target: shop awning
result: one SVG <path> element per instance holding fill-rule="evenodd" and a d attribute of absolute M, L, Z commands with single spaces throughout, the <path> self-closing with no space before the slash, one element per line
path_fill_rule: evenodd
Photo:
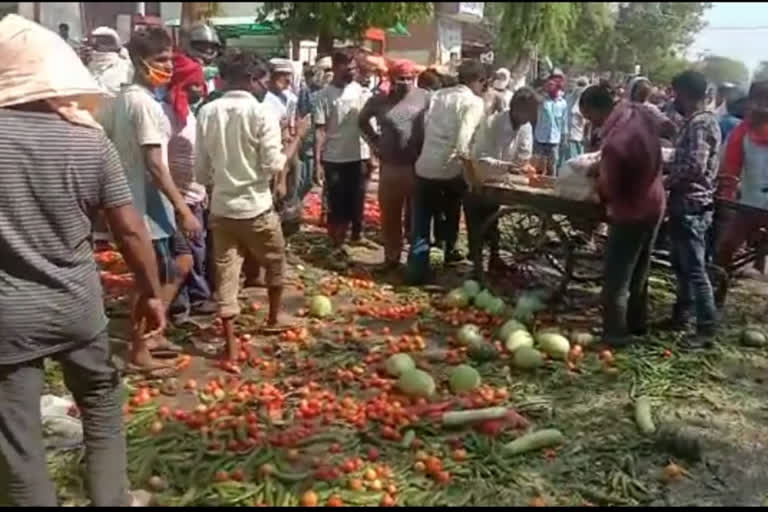
<path fill-rule="evenodd" d="M 409 37 L 411 35 L 408 30 L 406 26 L 399 22 L 396 25 L 388 29 L 387 32 L 390 35 L 405 37 Z"/>
<path fill-rule="evenodd" d="M 220 37 L 227 38 L 231 38 L 245 36 L 257 36 L 278 35 L 280 31 L 279 27 L 276 23 L 268 21 L 257 23 L 255 17 L 213 17 L 208 20 L 208 23 L 214 26 Z M 173 19 L 166 22 L 167 26 L 176 27 L 180 26 L 180 19 Z"/>

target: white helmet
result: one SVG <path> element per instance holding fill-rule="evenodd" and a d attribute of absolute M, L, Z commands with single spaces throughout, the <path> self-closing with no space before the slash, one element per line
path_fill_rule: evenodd
<path fill-rule="evenodd" d="M 205 24 L 199 24 L 192 27 L 189 32 L 187 40 L 186 49 L 187 54 L 191 57 L 201 59 L 207 62 L 213 60 L 218 54 L 221 44 L 218 36 L 214 28 Z M 203 49 L 194 43 L 207 43 L 214 46 Z"/>

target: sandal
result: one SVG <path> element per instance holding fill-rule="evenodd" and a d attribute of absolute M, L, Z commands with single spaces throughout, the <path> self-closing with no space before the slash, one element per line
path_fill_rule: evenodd
<path fill-rule="evenodd" d="M 162 380 L 178 376 L 178 369 L 172 366 L 161 365 L 150 367 L 144 367 L 129 363 L 122 372 L 128 376 L 140 376 L 148 380 Z"/>

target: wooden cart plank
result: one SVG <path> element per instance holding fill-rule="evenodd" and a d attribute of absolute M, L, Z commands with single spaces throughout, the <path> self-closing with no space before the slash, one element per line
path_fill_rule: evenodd
<path fill-rule="evenodd" d="M 557 196 L 552 189 L 536 188 L 516 184 L 514 188 L 485 186 L 474 189 L 471 193 L 485 200 L 506 206 L 529 206 L 547 214 L 572 216 L 576 219 L 582 220 L 601 221 L 605 219 L 604 208 L 598 203 L 570 199 Z"/>

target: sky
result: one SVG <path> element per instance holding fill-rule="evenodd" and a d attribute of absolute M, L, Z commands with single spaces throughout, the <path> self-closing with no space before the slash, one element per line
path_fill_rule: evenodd
<path fill-rule="evenodd" d="M 697 36 L 695 42 L 687 53 L 689 58 L 698 59 L 704 54 L 717 55 L 742 60 L 752 71 L 762 59 L 768 61 L 768 2 L 742 3 L 714 2 L 712 7 L 705 15 L 705 21 L 709 24 Z"/>

